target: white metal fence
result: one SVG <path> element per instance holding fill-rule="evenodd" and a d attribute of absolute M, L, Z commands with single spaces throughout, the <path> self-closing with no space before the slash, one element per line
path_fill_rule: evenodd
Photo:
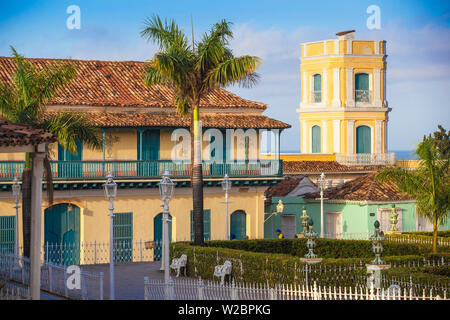
<path fill-rule="evenodd" d="M 2 286 L 0 283 L 0 300 L 29 300 L 30 298 L 29 292 L 27 288 L 23 288 L 18 286 L 12 285 L 10 283 L 6 283 Z"/>
<path fill-rule="evenodd" d="M 81 267 L 80 274 L 80 288 L 71 289 L 67 286 L 68 278 L 72 275 L 67 273 L 67 267 L 45 262 L 41 264 L 41 289 L 54 294 L 72 299 L 93 300 L 103 300 L 103 273 L 96 274 L 83 271 Z M 0 253 L 0 278 L 26 285 L 30 284 L 30 261 L 28 257 L 18 256 L 11 254 Z"/>
<path fill-rule="evenodd" d="M 384 288 L 378 288 L 363 286 L 344 287 L 336 286 L 318 286 L 315 282 L 311 285 L 281 285 L 270 287 L 268 285 L 255 283 L 234 283 L 221 285 L 217 282 L 189 279 L 172 281 L 172 279 L 166 284 L 161 280 L 150 280 L 147 276 L 144 279 L 144 299 L 147 300 L 447 300 L 446 291 L 443 296 L 435 295 L 432 290 L 427 291 L 424 289 L 421 294 L 415 293 L 412 289 L 408 290 L 401 290 L 396 287 Z"/>

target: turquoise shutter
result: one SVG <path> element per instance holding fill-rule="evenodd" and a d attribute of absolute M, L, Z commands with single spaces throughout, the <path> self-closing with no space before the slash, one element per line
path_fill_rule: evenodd
<path fill-rule="evenodd" d="M 230 235 L 233 234 L 236 236 L 236 240 L 243 240 L 246 235 L 246 214 L 242 211 L 238 210 L 238 211 L 233 212 L 230 217 Z M 230 238 L 231 240 L 231 235 Z"/>
<path fill-rule="evenodd" d="M 204 240 L 210 240 L 211 238 L 211 210 L 206 208 L 203 212 L 203 220 L 204 236 Z M 191 241 L 195 240 L 194 239 L 194 225 L 193 216 L 193 212 L 191 209 L 190 214 L 190 229 Z"/>
<path fill-rule="evenodd" d="M 126 213 L 114 213 L 113 224 L 114 253 L 114 258 L 115 262 L 132 262 L 132 255 L 133 225 L 133 215 L 131 211 Z"/>
<path fill-rule="evenodd" d="M 320 74 L 316 74 L 315 76 L 314 74 L 314 91 L 316 92 L 320 92 L 321 90 L 321 76 Z"/>
<path fill-rule="evenodd" d="M 321 128 L 318 126 L 313 126 L 312 129 L 312 153 L 320 153 L 321 151 Z"/>
<path fill-rule="evenodd" d="M 355 89 L 358 90 L 369 90 L 369 75 L 365 73 L 355 74 Z"/>
<path fill-rule="evenodd" d="M 0 217 L 0 251 L 2 252 L 7 251 L 5 252 L 13 253 L 14 251 L 15 239 L 15 216 L 2 216 L 4 217 Z"/>
<path fill-rule="evenodd" d="M 370 127 L 366 126 L 360 126 L 356 128 L 356 153 L 361 154 L 367 153 L 371 153 L 371 136 Z"/>

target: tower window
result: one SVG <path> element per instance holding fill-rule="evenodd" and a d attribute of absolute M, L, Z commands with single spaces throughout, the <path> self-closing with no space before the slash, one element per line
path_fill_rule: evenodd
<path fill-rule="evenodd" d="M 321 151 L 321 127 L 316 125 L 312 127 L 311 133 L 312 137 L 311 136 L 312 149 L 312 153 L 320 153 Z"/>
<path fill-rule="evenodd" d="M 359 73 L 355 75 L 355 101 L 357 102 L 370 103 L 371 101 L 371 93 L 369 89 L 369 74 L 365 73 Z"/>
<path fill-rule="evenodd" d="M 312 100 L 313 103 L 317 103 L 321 102 L 321 75 L 319 74 L 315 74 L 313 77 L 313 89 L 311 94 Z"/>

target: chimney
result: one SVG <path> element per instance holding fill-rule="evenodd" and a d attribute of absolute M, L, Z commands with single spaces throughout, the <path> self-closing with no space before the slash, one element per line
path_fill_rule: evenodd
<path fill-rule="evenodd" d="M 339 40 L 353 40 L 354 38 L 354 36 L 355 30 L 346 30 L 348 31 L 344 31 L 336 33 L 336 36 L 337 34 Z"/>

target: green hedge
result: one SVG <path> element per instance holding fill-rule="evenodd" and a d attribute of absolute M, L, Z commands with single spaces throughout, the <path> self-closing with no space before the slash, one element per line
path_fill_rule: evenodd
<path fill-rule="evenodd" d="M 292 256 L 303 257 L 307 252 L 306 243 L 306 239 L 300 238 L 298 239 L 269 239 L 247 240 L 219 241 L 207 241 L 205 246 L 242 250 L 251 252 L 270 253 L 287 254 Z M 317 239 L 315 253 L 322 258 L 368 258 L 373 257 L 372 244 L 369 240 L 348 240 L 326 239 Z M 405 243 L 390 241 L 386 241 L 383 245 L 384 251 L 382 256 L 397 256 L 425 254 L 431 252 L 431 247 L 427 245 Z M 450 252 L 450 247 L 444 247 L 438 246 L 438 252 Z"/>
<path fill-rule="evenodd" d="M 211 245 L 203 247 L 194 246 L 189 243 L 179 243 L 171 243 L 171 259 L 186 254 L 188 258 L 187 269 L 187 274 L 192 277 L 212 280 L 215 265 L 223 264 L 228 259 L 232 264 L 232 278 L 238 282 L 261 283 L 272 285 L 281 283 L 286 284 L 302 284 L 306 275 L 302 271 L 306 264 L 298 257 L 291 254 L 260 252 L 255 252 L 226 248 L 215 247 Z M 324 258 L 314 274 L 309 275 L 310 283 L 315 280 L 318 285 L 327 285 L 354 286 L 365 281 L 366 271 L 364 265 L 373 259 L 373 255 L 369 257 L 339 259 L 333 258 Z M 393 256 L 384 256 L 386 262 L 396 265 L 411 262 L 416 264 L 424 260 L 424 255 L 420 255 L 416 255 Z M 434 260 L 443 259 L 449 262 L 450 254 L 438 254 L 436 255 L 427 255 L 426 258 Z M 289 252 L 290 248 L 287 244 L 298 243 L 291 241 L 277 240 L 284 245 L 285 251 Z M 248 248 L 255 248 L 256 243 L 251 244 L 251 240 L 247 240 Z M 236 247 L 238 241 L 226 241 Z M 273 244 L 270 240 L 268 243 Z"/>

